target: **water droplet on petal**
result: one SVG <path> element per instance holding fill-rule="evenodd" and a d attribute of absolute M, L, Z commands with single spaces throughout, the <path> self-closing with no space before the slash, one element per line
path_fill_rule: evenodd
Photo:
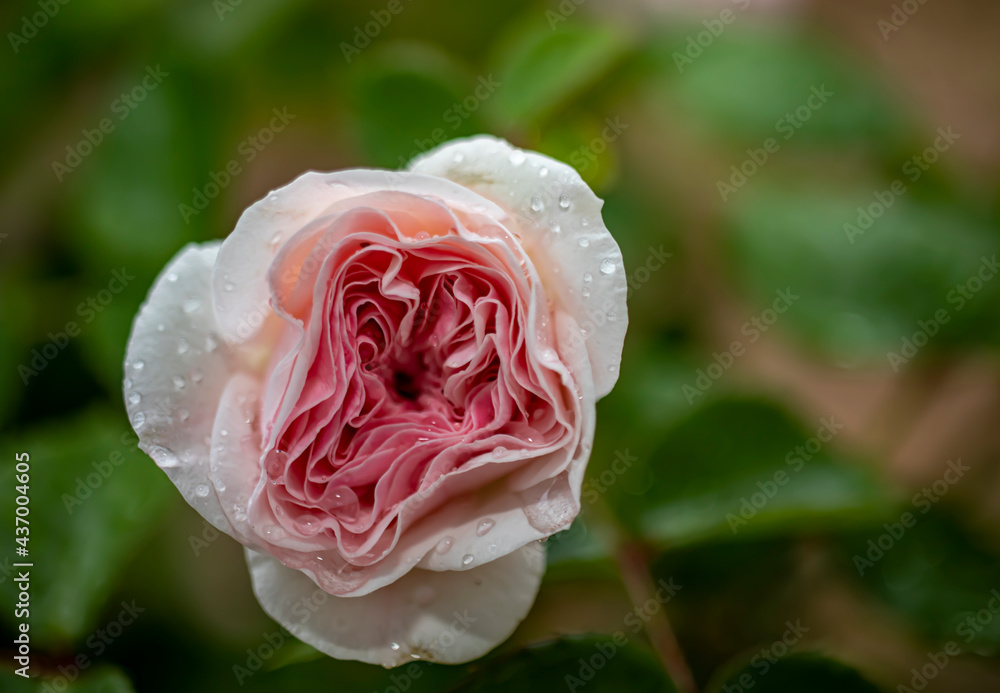
<path fill-rule="evenodd" d="M 133 387 L 133 382 L 131 378 L 125 378 L 124 383 L 124 385 L 125 389 L 129 389 Z"/>
<path fill-rule="evenodd" d="M 191 379 L 196 384 L 201 382 L 203 378 L 203 373 L 197 369 L 192 372 Z"/>
<path fill-rule="evenodd" d="M 456 153 L 453 158 L 454 163 L 460 163 L 465 160 L 464 159 L 464 155 L 461 153 Z"/>
<path fill-rule="evenodd" d="M 206 338 L 206 350 L 209 352 L 214 352 L 218 347 L 218 342 L 216 338 L 209 334 Z"/>
<path fill-rule="evenodd" d="M 138 360 L 134 362 L 133 367 L 136 370 L 141 370 L 144 368 L 145 364 L 143 360 Z"/>
<path fill-rule="evenodd" d="M 589 272 L 585 272 L 583 275 L 583 281 L 588 283 L 592 281 L 592 274 Z"/>
<path fill-rule="evenodd" d="M 589 246 L 589 239 L 586 237 L 580 237 L 578 240 L 578 245 L 579 243 L 580 247 L 585 248 Z"/>
<path fill-rule="evenodd" d="M 544 204 L 539 196 L 535 196 L 531 198 L 530 207 L 532 211 L 537 213 L 544 210 Z"/>
<path fill-rule="evenodd" d="M 190 298 L 185 300 L 183 304 L 183 308 L 184 312 L 189 314 L 193 313 L 197 311 L 201 308 L 202 304 L 201 300 L 194 298 Z"/>
<path fill-rule="evenodd" d="M 548 362 L 553 362 L 558 360 L 558 355 L 556 351 L 550 348 L 547 348 L 542 351 L 541 356 L 542 360 Z"/>
<path fill-rule="evenodd" d="M 141 412 L 134 414 L 132 420 L 133 428 L 137 429 L 141 428 L 145 422 L 145 415 Z"/>
<path fill-rule="evenodd" d="M 133 392 L 128 395 L 128 400 L 130 404 L 135 405 L 139 404 L 141 400 L 141 394 L 137 392 Z"/>
<path fill-rule="evenodd" d="M 513 165 L 518 166 L 522 164 L 525 160 L 526 156 L 524 152 L 519 150 L 516 150 L 509 155 L 509 160 Z"/>
<path fill-rule="evenodd" d="M 591 294 L 591 290 L 589 288 L 585 287 L 584 287 L 581 292 L 582 296 L 585 298 L 589 298 Z"/>
<path fill-rule="evenodd" d="M 281 239 L 281 233 L 279 232 L 274 235 L 271 239 L 270 244 L 272 247 L 276 246 L 280 243 Z"/>
<path fill-rule="evenodd" d="M 571 206 L 571 202 L 567 194 L 561 194 L 559 197 L 559 201 L 558 203 L 560 208 L 564 210 L 568 210 Z"/>
<path fill-rule="evenodd" d="M 204 484 L 199 484 L 195 489 L 195 495 L 200 498 L 204 498 L 208 496 L 210 492 L 208 485 Z"/>
<path fill-rule="evenodd" d="M 225 283 L 224 286 L 224 290 L 228 292 L 229 292 L 233 291 L 235 287 L 233 283 Z"/>
<path fill-rule="evenodd" d="M 186 384 L 186 380 L 183 376 L 175 375 L 172 379 L 175 389 L 180 390 L 184 388 Z"/>
<path fill-rule="evenodd" d="M 612 322 L 616 321 L 616 315 L 615 311 L 611 310 L 613 311 L 608 311 L 606 315 L 608 321 Z"/>
<path fill-rule="evenodd" d="M 440 540 L 435 549 L 437 553 L 442 555 L 450 551 L 454 542 L 454 538 L 447 536 Z"/>
<path fill-rule="evenodd" d="M 280 526 L 274 525 L 269 525 L 263 528 L 262 534 L 264 538 L 273 541 L 279 540 L 285 537 L 285 531 Z"/>
<path fill-rule="evenodd" d="M 178 457 L 170 450 L 161 446 L 154 446 L 149 449 L 149 454 L 156 464 L 162 468 L 169 468 L 176 467 L 179 463 Z"/>
<path fill-rule="evenodd" d="M 492 454 L 494 458 L 500 458 L 504 456 L 507 452 L 506 448 L 502 446 L 498 446 L 493 449 Z"/>
<path fill-rule="evenodd" d="M 488 518 L 481 521 L 478 525 L 476 531 L 477 536 L 483 536 L 489 532 L 495 525 L 495 521 Z"/>
<path fill-rule="evenodd" d="M 180 420 L 185 423 L 189 418 L 190 414 L 186 409 L 180 409 L 178 412 Z"/>
<path fill-rule="evenodd" d="M 188 352 L 189 346 L 186 340 L 182 338 L 179 341 L 177 350 L 178 354 L 183 354 Z"/>
<path fill-rule="evenodd" d="M 557 234 L 561 233 L 561 227 L 558 223 L 553 223 L 550 227 L 550 229 L 553 234 Z"/>
<path fill-rule="evenodd" d="M 538 175 L 543 178 L 547 176 L 549 172 L 547 168 L 543 167 L 538 170 Z"/>
<path fill-rule="evenodd" d="M 398 651 L 401 647 L 399 643 L 393 642 L 390 644 L 390 648 L 394 651 Z"/>
<path fill-rule="evenodd" d="M 600 268 L 601 273 L 607 275 L 613 274 L 616 270 L 616 266 L 614 261 L 610 258 L 606 258 L 601 261 Z"/>
<path fill-rule="evenodd" d="M 466 566 L 470 565 L 474 560 L 474 556 L 471 554 L 467 554 L 463 556 L 462 560 L 462 564 Z"/>

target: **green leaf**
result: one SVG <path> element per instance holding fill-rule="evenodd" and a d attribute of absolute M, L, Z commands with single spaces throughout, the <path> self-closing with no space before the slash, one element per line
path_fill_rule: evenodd
<path fill-rule="evenodd" d="M 790 654 L 773 663 L 766 660 L 757 660 L 756 665 L 748 664 L 729 674 L 708 688 L 709 693 L 738 690 L 752 690 L 756 693 L 799 693 L 806 690 L 812 693 L 879 693 L 879 689 L 867 680 L 853 668 L 815 653 Z"/>
<path fill-rule="evenodd" d="M 886 95 L 885 87 L 870 77 L 871 72 L 817 37 L 773 25 L 753 24 L 751 18 L 738 14 L 735 22 L 707 46 L 691 45 L 693 39 L 707 31 L 703 24 L 675 27 L 649 44 L 654 63 L 659 67 L 665 96 L 701 128 L 711 128 L 713 136 L 734 142 L 758 144 L 770 136 L 782 141 L 790 132 L 797 142 L 848 143 L 869 142 L 872 146 L 887 147 L 900 141 L 901 117 Z"/>
<path fill-rule="evenodd" d="M 713 402 L 700 407 L 669 430 L 650 457 L 633 462 L 638 469 L 624 473 L 630 475 L 648 474 L 649 481 L 641 504 L 631 494 L 618 492 L 624 484 L 610 485 L 608 495 L 621 517 L 648 539 L 674 546 L 693 542 L 769 534 L 793 533 L 807 529 L 852 526 L 885 516 L 889 500 L 884 489 L 863 468 L 845 463 L 826 440 L 836 436 L 841 423 L 827 418 L 813 423 L 811 431 L 774 405 L 764 401 L 734 398 Z"/>
<path fill-rule="evenodd" d="M 496 67 L 498 79 L 502 85 L 489 107 L 504 127 L 537 125 L 603 78 L 626 54 L 629 44 L 620 30 L 609 25 L 564 24 L 553 30 L 545 23 L 537 22 L 537 15 L 531 15 L 536 24 L 527 27 L 520 25 L 501 42 Z"/>
<path fill-rule="evenodd" d="M 901 355 L 904 344 L 942 309 L 945 317 L 929 340 L 928 354 L 952 345 L 998 337 L 996 307 L 1000 293 L 1000 281 L 987 281 L 966 301 L 955 289 L 973 279 L 988 258 L 1000 251 L 1000 241 L 987 219 L 954 203 L 919 198 L 917 189 L 895 198 L 891 207 L 867 229 L 850 237 L 844 225 L 857 223 L 860 207 L 875 204 L 874 191 L 887 189 L 888 184 L 819 187 L 755 178 L 730 201 L 731 211 L 727 241 L 730 259 L 755 305 L 753 315 L 758 315 L 775 301 L 776 291 L 788 289 L 798 297 L 790 310 L 779 316 L 776 328 L 791 329 L 810 344 L 846 363 L 875 360 L 884 364 L 889 350 Z"/>
<path fill-rule="evenodd" d="M 26 452 L 30 455 L 29 556 L 31 563 L 31 630 L 36 647 L 65 646 L 81 638 L 95 626 L 100 610 L 114 588 L 124 568 L 153 527 L 159 522 L 168 501 L 175 496 L 173 487 L 153 462 L 137 449 L 135 437 L 124 418 L 97 411 L 33 430 L 2 446 L 0 482 L 6 490 L 15 487 L 15 454 Z M 0 505 L 10 537 L 14 537 L 14 492 L 0 494 Z M 11 579 L 0 581 L 0 596 L 8 603 L 16 602 L 17 588 Z M 3 620 L 14 626 L 13 610 L 3 610 Z"/>
<path fill-rule="evenodd" d="M 899 512 L 888 527 L 880 526 L 844 539 L 841 561 L 845 569 L 883 601 L 904 615 L 930 641 L 941 644 L 953 641 L 964 650 L 992 657 L 1000 651 L 1000 561 L 988 538 L 972 534 L 939 509 L 931 511 L 930 501 L 925 498 L 907 510 L 916 518 L 916 524 L 908 528 L 901 527 Z"/>
<path fill-rule="evenodd" d="M 358 76 L 354 85 L 358 122 L 364 146 L 374 164 L 391 168 L 402 168 L 413 157 L 453 138 L 475 134 L 481 131 L 479 110 L 483 102 L 493 97 L 496 87 L 485 77 L 473 78 L 448 55 L 426 45 L 414 43 L 399 43 L 381 46 L 358 60 L 356 67 Z"/>
<path fill-rule="evenodd" d="M 653 656 L 629 641 L 622 633 L 617 639 L 608 636 L 596 635 L 570 637 L 533 646 L 507 656 L 500 656 L 480 666 L 473 666 L 473 675 L 469 680 L 453 689 L 454 693 L 482 693 L 518 691 L 522 693 L 550 693 L 557 690 L 584 690 L 596 693 L 616 693 L 625 690 L 635 693 L 674 693 L 676 689 Z"/>

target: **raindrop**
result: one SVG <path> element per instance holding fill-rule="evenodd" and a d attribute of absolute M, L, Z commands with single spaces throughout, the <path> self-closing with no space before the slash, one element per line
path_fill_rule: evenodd
<path fill-rule="evenodd" d="M 463 556 L 462 560 L 462 564 L 466 566 L 470 565 L 474 560 L 474 556 L 471 554 L 467 554 Z"/>
<path fill-rule="evenodd" d="M 613 274 L 616 270 L 616 266 L 613 260 L 609 258 L 606 258 L 601 261 L 600 268 L 601 273 L 607 275 Z"/>
<path fill-rule="evenodd" d="M 504 456 L 507 452 L 506 448 L 502 446 L 498 446 L 493 449 L 492 454 L 494 458 L 500 458 Z"/>
<path fill-rule="evenodd" d="M 169 272 L 166 277 L 168 281 L 172 282 L 176 282 L 178 279 L 178 275 L 174 272 Z"/>
<path fill-rule="evenodd" d="M 133 428 L 137 429 L 141 428 L 145 422 L 145 415 L 141 412 L 137 412 L 134 416 L 132 420 Z"/>
<path fill-rule="evenodd" d="M 206 351 L 212 352 L 216 350 L 218 346 L 218 342 L 213 335 L 208 335 L 206 339 Z"/>
<path fill-rule="evenodd" d="M 214 482 L 216 487 L 219 492 L 223 492 L 226 490 L 226 486 L 224 482 L 220 479 L 218 479 Z"/>
<path fill-rule="evenodd" d="M 130 404 L 135 405 L 139 404 L 141 400 L 141 394 L 137 392 L 133 392 L 128 395 L 128 400 Z"/>
<path fill-rule="evenodd" d="M 179 375 L 173 375 L 172 379 L 175 389 L 181 390 L 185 387 L 186 383 L 185 378 Z"/>
<path fill-rule="evenodd" d="M 124 381 L 124 385 L 125 389 L 129 389 L 133 387 L 133 382 L 131 378 L 126 378 Z"/>
<path fill-rule="evenodd" d="M 440 540 L 435 549 L 437 553 L 442 555 L 450 551 L 454 542 L 454 538 L 447 536 Z"/>
<path fill-rule="evenodd" d="M 549 362 L 553 362 L 558 359 L 558 355 L 554 349 L 548 348 L 542 351 L 541 357 L 543 361 Z"/>
<path fill-rule="evenodd" d="M 493 543 L 491 543 L 487 548 L 488 553 L 493 554 L 495 554 L 498 548 L 497 544 Z"/>
<path fill-rule="evenodd" d="M 578 241 L 578 244 L 583 248 L 587 248 L 589 245 L 589 239 L 586 237 L 580 237 Z"/>
<path fill-rule="evenodd" d="M 235 287 L 234 284 L 230 283 L 225 283 L 224 288 L 225 291 L 229 292 L 233 291 Z"/>
<path fill-rule="evenodd" d="M 166 448 L 159 446 L 154 446 L 149 450 L 149 454 L 156 464 L 162 468 L 169 468 L 176 467 L 179 463 L 178 457 L 171 451 Z"/>
<path fill-rule="evenodd" d="M 189 314 L 193 313 L 197 311 L 201 308 L 202 304 L 201 300 L 194 298 L 190 298 L 185 300 L 183 304 L 183 308 L 184 312 Z"/>
<path fill-rule="evenodd" d="M 204 498 L 208 496 L 210 491 L 208 485 L 204 484 L 199 484 L 195 489 L 195 495 L 200 498 Z"/>
<path fill-rule="evenodd" d="M 464 159 L 464 155 L 461 153 L 456 153 L 453 158 L 454 163 L 460 163 L 465 160 Z"/>
<path fill-rule="evenodd" d="M 509 160 L 513 165 L 518 166 L 522 164 L 525 160 L 526 156 L 524 152 L 519 150 L 516 150 L 509 155 Z"/>
<path fill-rule="evenodd" d="M 544 204 L 539 196 L 535 196 L 531 198 L 530 206 L 531 210 L 536 213 L 540 212 L 544 210 Z"/>
<path fill-rule="evenodd" d="M 550 228 L 551 232 L 555 234 L 559 234 L 561 231 L 561 227 L 558 223 L 553 223 Z"/>
<path fill-rule="evenodd" d="M 203 378 L 203 373 L 197 369 L 192 372 L 191 379 L 196 384 L 201 382 Z"/>
<path fill-rule="evenodd" d="M 591 294 L 591 290 L 589 288 L 585 287 L 584 287 L 581 292 L 582 296 L 585 298 L 589 298 Z"/>
<path fill-rule="evenodd" d="M 430 234 L 425 230 L 421 230 L 415 234 L 414 238 L 419 241 L 426 240 L 430 238 Z"/>
<path fill-rule="evenodd" d="M 477 536 L 483 536 L 489 532 L 495 525 L 495 521 L 488 518 L 483 520 L 478 524 L 476 532 Z"/>
<path fill-rule="evenodd" d="M 541 167 L 538 172 L 539 176 L 543 178 L 547 176 L 549 172 L 547 168 L 545 167 Z"/>
<path fill-rule="evenodd" d="M 178 413 L 181 421 L 186 422 L 189 418 L 190 414 L 189 413 L 186 409 L 180 409 Z"/>
<path fill-rule="evenodd" d="M 144 361 L 140 360 L 138 360 L 134 362 L 133 367 L 135 370 L 141 370 L 145 367 Z"/>
<path fill-rule="evenodd" d="M 559 197 L 559 201 L 558 203 L 560 208 L 564 210 L 568 210 L 570 208 L 571 204 L 569 197 L 565 194 L 561 194 Z"/>
<path fill-rule="evenodd" d="M 281 527 L 274 525 L 269 525 L 264 528 L 262 532 L 264 538 L 273 541 L 279 540 L 285 537 L 285 532 Z"/>
<path fill-rule="evenodd" d="M 612 364 L 608 366 L 608 371 L 612 373 L 617 371 L 617 366 L 613 364 Z"/>
<path fill-rule="evenodd" d="M 613 311 L 608 311 L 606 315 L 608 321 L 614 322 L 616 319 L 616 315 L 614 311 L 612 310 Z"/>
<path fill-rule="evenodd" d="M 592 274 L 589 272 L 585 272 L 583 275 L 583 281 L 588 283 L 592 281 Z"/>
<path fill-rule="evenodd" d="M 401 647 L 399 643 L 393 642 L 390 644 L 390 648 L 394 651 L 398 651 Z"/>
<path fill-rule="evenodd" d="M 182 338 L 178 343 L 178 349 L 177 347 L 178 354 L 183 354 L 188 352 L 189 346 L 186 340 Z"/>
<path fill-rule="evenodd" d="M 272 247 L 276 246 L 280 243 L 281 239 L 281 234 L 280 232 L 275 234 L 272 238 L 270 242 L 270 244 Z"/>

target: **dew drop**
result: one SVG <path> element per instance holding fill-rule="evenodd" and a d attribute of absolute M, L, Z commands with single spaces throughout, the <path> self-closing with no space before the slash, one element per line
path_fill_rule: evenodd
<path fill-rule="evenodd" d="M 589 223 L 589 219 L 585 217 L 581 219 L 580 223 L 582 227 L 588 227 L 590 222 Z"/>
<path fill-rule="evenodd" d="M 580 237 L 578 240 L 578 244 L 583 248 L 587 248 L 589 245 L 589 239 L 586 237 Z"/>
<path fill-rule="evenodd" d="M 191 378 L 194 383 L 200 383 L 203 379 L 203 373 L 197 369 L 192 372 Z"/>
<path fill-rule="evenodd" d="M 543 177 L 543 178 L 547 176 L 549 172 L 547 168 L 543 167 L 539 169 L 538 173 L 539 177 Z"/>
<path fill-rule="evenodd" d="M 535 196 L 531 198 L 530 207 L 532 211 L 538 213 L 544 210 L 544 204 L 539 196 Z"/>
<path fill-rule="evenodd" d="M 492 454 L 494 458 L 500 458 L 504 456 L 507 452 L 506 448 L 502 446 L 498 446 L 493 449 Z"/>
<path fill-rule="evenodd" d="M 462 560 L 462 564 L 466 566 L 470 565 L 474 560 L 474 556 L 471 554 L 467 554 L 463 556 Z"/>
<path fill-rule="evenodd" d="M 394 651 L 398 651 L 401 647 L 399 643 L 393 642 L 390 644 L 390 648 Z"/>
<path fill-rule="evenodd" d="M 617 371 L 618 367 L 616 365 L 612 364 L 608 366 L 608 371 L 613 373 Z"/>
<path fill-rule="evenodd" d="M 565 194 L 561 194 L 559 197 L 559 201 L 558 203 L 560 208 L 564 210 L 568 210 L 570 208 L 571 204 L 569 197 Z"/>
<path fill-rule="evenodd" d="M 426 240 L 430 238 L 430 234 L 425 230 L 421 230 L 415 234 L 414 238 L 419 241 Z"/>
<path fill-rule="evenodd" d="M 518 166 L 522 164 L 525 160 L 526 156 L 524 152 L 519 150 L 516 150 L 509 155 L 509 160 L 513 165 Z"/>
<path fill-rule="evenodd" d="M 185 423 L 189 418 L 190 414 L 186 409 L 180 409 L 178 412 L 180 420 Z"/>
<path fill-rule="evenodd" d="M 128 400 L 130 404 L 135 405 L 139 404 L 141 400 L 141 394 L 137 392 L 133 392 L 128 395 Z"/>
<path fill-rule="evenodd" d="M 125 378 L 124 383 L 123 382 L 125 389 L 129 389 L 133 387 L 133 382 L 131 378 Z"/>
<path fill-rule="evenodd" d="M 204 498 L 208 496 L 210 491 L 209 487 L 205 484 L 199 484 L 195 489 L 195 495 L 200 498 Z"/>
<path fill-rule="evenodd" d="M 235 287 L 234 284 L 230 283 L 225 283 L 224 286 L 224 290 L 228 292 L 229 292 L 233 291 Z"/>
<path fill-rule="evenodd" d="M 186 354 L 189 350 L 189 346 L 186 340 L 182 338 L 179 341 L 177 350 L 178 354 Z"/>
<path fill-rule="evenodd" d="M 281 232 L 277 233 L 271 238 L 270 243 L 272 247 L 276 246 L 280 243 L 281 239 Z"/>
<path fill-rule="evenodd" d="M 178 457 L 170 450 L 161 446 L 154 446 L 149 450 L 149 454 L 156 464 L 162 468 L 169 468 L 176 467 L 179 463 Z"/>
<path fill-rule="evenodd" d="M 269 525 L 264 527 L 262 533 L 265 539 L 275 541 L 284 538 L 285 532 L 282 528 L 276 525 Z"/>
<path fill-rule="evenodd" d="M 554 349 L 548 348 L 543 350 L 541 356 L 542 360 L 548 362 L 553 362 L 557 360 L 558 356 L 557 352 Z"/>
<path fill-rule="evenodd" d="M 143 360 L 138 360 L 134 362 L 133 367 L 136 370 L 140 370 L 140 371 L 144 368 L 145 364 Z"/>
<path fill-rule="evenodd" d="M 145 422 L 145 416 L 142 412 L 138 412 L 133 416 L 132 420 L 133 428 L 137 429 L 141 428 Z"/>
<path fill-rule="evenodd" d="M 223 492 L 226 490 L 226 486 L 224 482 L 221 480 L 217 480 L 216 479 L 215 484 L 216 487 L 219 492 Z"/>
<path fill-rule="evenodd" d="M 179 375 L 173 375 L 172 379 L 175 389 L 180 390 L 185 389 L 186 381 L 184 377 Z"/>
<path fill-rule="evenodd" d="M 497 553 L 498 545 L 494 543 L 491 543 L 487 548 L 488 553 L 493 554 Z"/>
<path fill-rule="evenodd" d="M 464 155 L 461 153 L 456 153 L 453 158 L 454 163 L 460 163 L 464 161 Z"/>
<path fill-rule="evenodd" d="M 550 227 L 551 232 L 554 234 L 559 234 L 561 231 L 561 227 L 558 223 L 553 223 Z"/>
<path fill-rule="evenodd" d="M 495 525 L 495 521 L 488 518 L 481 521 L 478 525 L 476 531 L 477 536 L 483 536 L 489 532 Z"/>
<path fill-rule="evenodd" d="M 601 273 L 607 275 L 613 274 L 616 270 L 616 266 L 613 260 L 609 258 L 606 258 L 601 261 L 600 268 Z"/>
<path fill-rule="evenodd" d="M 171 272 L 166 275 L 166 279 L 170 282 L 175 282 L 178 280 L 178 276 L 176 272 Z"/>
<path fill-rule="evenodd" d="M 591 273 L 586 271 L 583 275 L 583 281 L 587 283 L 591 282 L 593 277 Z"/>
<path fill-rule="evenodd" d="M 608 311 L 606 315 L 608 321 L 612 322 L 616 321 L 616 315 L 615 311 L 611 310 L 613 311 Z"/>
<path fill-rule="evenodd" d="M 448 553 L 451 549 L 455 540 L 451 536 L 447 536 L 440 540 L 435 549 L 436 552 L 441 555 Z"/>
<path fill-rule="evenodd" d="M 182 307 L 185 313 L 189 314 L 193 313 L 197 311 L 201 308 L 202 304 L 201 300 L 194 298 L 190 298 L 185 300 Z"/>
<path fill-rule="evenodd" d="M 591 294 L 591 290 L 587 287 L 584 287 L 581 291 L 582 296 L 585 298 L 589 298 Z"/>
<path fill-rule="evenodd" d="M 209 334 L 206 338 L 206 350 L 209 352 L 214 352 L 218 347 L 218 342 L 216 338 Z"/>

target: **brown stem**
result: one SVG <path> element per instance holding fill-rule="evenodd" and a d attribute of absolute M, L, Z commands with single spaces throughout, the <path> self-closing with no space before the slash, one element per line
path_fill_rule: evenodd
<path fill-rule="evenodd" d="M 680 693 L 697 693 L 697 687 L 692 673 L 670 623 L 665 608 L 660 608 L 645 624 L 646 631 L 660 660 Z M 638 607 L 657 600 L 656 587 L 652 580 L 649 568 L 649 553 L 645 548 L 635 543 L 623 542 L 618 548 L 616 557 L 627 591 L 632 602 Z"/>

